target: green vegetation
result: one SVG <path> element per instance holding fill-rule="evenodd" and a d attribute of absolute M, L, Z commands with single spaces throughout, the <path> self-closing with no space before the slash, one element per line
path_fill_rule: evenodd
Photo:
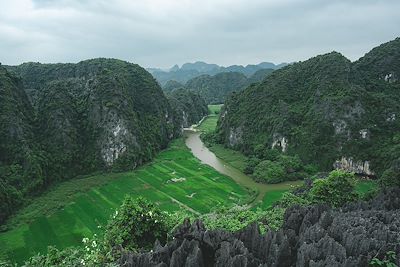
<path fill-rule="evenodd" d="M 230 231 L 237 231 L 242 229 L 252 223 L 257 223 L 261 228 L 262 232 L 266 232 L 268 228 L 269 229 L 278 230 L 282 226 L 283 222 L 283 217 L 285 209 L 281 208 L 269 209 L 262 209 L 259 207 L 253 209 L 249 209 L 245 207 L 238 207 L 228 208 L 219 209 L 211 213 L 205 215 L 201 217 L 202 220 L 208 229 L 224 229 Z"/>
<path fill-rule="evenodd" d="M 158 240 L 162 243 L 166 241 L 170 225 L 168 223 L 169 219 L 167 214 L 161 211 L 157 206 L 145 199 L 141 198 L 135 199 L 131 197 L 126 197 L 121 206 L 115 213 L 105 229 L 104 244 L 106 251 L 111 251 L 116 247 L 121 247 L 134 251 L 138 251 L 138 249 L 143 248 L 149 249 L 153 246 L 155 241 Z"/>
<path fill-rule="evenodd" d="M 397 267 L 396 262 L 396 254 L 394 251 L 390 251 L 386 253 L 385 257 L 381 260 L 380 259 L 375 257 L 371 260 L 370 265 L 370 266 L 375 267 L 380 267 L 378 266 L 387 267 Z"/>
<path fill-rule="evenodd" d="M 156 238 L 163 241 L 168 239 L 169 235 L 176 225 L 181 223 L 184 218 L 200 218 L 208 229 L 224 229 L 230 231 L 237 231 L 252 223 L 257 223 L 262 232 L 279 229 L 283 223 L 285 210 L 293 205 L 305 206 L 314 203 L 325 203 L 336 207 L 356 199 L 356 189 L 353 183 L 354 175 L 340 171 L 332 171 L 326 179 L 315 180 L 316 187 L 312 187 L 310 191 L 303 191 L 303 193 L 276 191 L 260 206 L 250 208 L 242 206 L 222 207 L 214 208 L 207 213 L 202 215 L 193 214 L 187 208 L 185 212 L 163 212 L 158 202 L 152 203 L 141 198 L 137 199 L 130 197 L 125 198 L 121 207 L 115 212 L 110 212 L 111 219 L 106 223 L 104 236 L 94 236 L 90 238 L 83 238 L 84 248 L 79 247 L 71 248 L 61 251 L 57 249 L 50 247 L 45 255 L 38 255 L 29 260 L 31 266 L 67 266 L 72 263 L 79 262 L 91 266 L 111 264 L 119 258 L 121 251 L 128 249 L 135 250 L 142 248 L 150 248 Z M 346 187 L 345 192 L 340 192 L 335 186 Z M 322 196 L 326 194 L 331 194 L 329 201 Z M 355 197 L 350 199 L 344 193 Z M 320 181 L 325 181 L 323 185 L 319 185 Z M 391 258 L 387 256 L 382 262 Z M 372 262 L 378 263 L 378 258 Z"/>
<path fill-rule="evenodd" d="M 165 242 L 171 227 L 177 223 L 178 218 L 166 212 L 161 211 L 156 205 L 140 197 L 138 198 L 126 197 L 121 205 L 110 218 L 105 228 L 105 234 L 101 238 L 94 234 L 93 238 L 82 238 L 83 247 L 73 247 L 60 250 L 52 246 L 48 247 L 46 254 L 39 254 L 34 256 L 27 261 L 24 266 L 36 267 L 51 266 L 114 266 L 120 255 L 122 250 L 127 250 L 136 251 L 140 249 L 152 247 L 156 239 Z"/>
<path fill-rule="evenodd" d="M 49 197 L 43 196 L 41 201 L 26 208 L 22 216 L 17 216 L 22 224 L 11 230 L 0 234 L 0 258 L 5 257 L 19 262 L 38 252 L 45 253 L 49 244 L 61 248 L 79 245 L 83 237 L 90 237 L 94 234 L 100 234 L 108 219 L 122 202 L 126 194 L 137 197 L 141 196 L 155 203 L 161 210 L 171 212 L 183 210 L 196 215 L 210 212 L 212 208 L 219 206 L 227 206 L 246 203 L 250 197 L 249 193 L 229 178 L 220 174 L 213 169 L 200 163 L 190 152 L 181 138 L 173 142 L 170 147 L 159 154 L 152 163 L 139 168 L 132 172 L 112 174 L 112 178 L 101 176 L 95 177 L 108 180 L 106 184 L 84 192 L 77 189 L 65 194 L 62 184 L 55 189 L 56 193 Z M 96 178 L 83 178 L 80 183 L 90 183 L 89 189 Z M 78 186 L 82 188 L 86 185 L 79 184 L 78 180 L 68 182 L 70 187 Z M 46 201 L 50 201 L 49 206 L 54 208 L 39 216 L 40 212 L 45 211 Z M 27 212 L 40 207 L 38 212 Z M 61 208 L 52 213 L 57 207 Z M 60 196 L 59 202 L 56 195 Z"/>
<path fill-rule="evenodd" d="M 326 203 L 332 206 L 337 207 L 343 206 L 345 203 L 353 201 L 357 199 L 357 195 L 355 189 L 355 179 L 354 174 L 349 173 L 342 171 L 335 170 L 331 172 L 327 178 L 314 180 L 313 185 L 310 191 L 310 197 L 312 202 L 319 203 Z"/>
<path fill-rule="evenodd" d="M 212 152 L 216 154 L 220 158 L 242 172 L 244 172 L 245 167 L 246 163 L 247 157 L 240 152 L 227 148 L 220 144 L 215 143 L 214 137 L 215 137 L 214 133 L 216 128 L 220 113 L 221 109 L 224 106 L 219 104 L 217 105 L 208 105 L 209 116 L 196 128 L 202 132 L 201 136 L 202 140 Z"/>
<path fill-rule="evenodd" d="M 379 178 L 386 169 L 388 180 L 394 180 L 396 172 L 395 161 L 399 159 L 400 149 L 398 134 L 400 130 L 400 121 L 396 116 L 400 113 L 399 96 L 400 83 L 398 78 L 388 78 L 400 72 L 400 37 L 372 50 L 359 60 L 353 63 L 337 52 L 314 57 L 306 61 L 293 64 L 274 72 L 258 84 L 254 84 L 242 91 L 231 95 L 224 104 L 224 115 L 218 123 L 217 135 L 213 139 L 220 143 L 241 151 L 248 156 L 255 156 L 260 148 L 266 151 L 275 148 L 290 156 L 299 156 L 303 166 L 310 163 L 312 168 L 322 171 L 328 171 L 332 169 L 335 162 L 344 158 L 353 160 L 353 166 L 347 170 L 354 171 L 361 169 L 360 174 L 373 176 L 372 171 Z M 367 160 L 370 168 L 362 169 Z M 337 167 L 347 166 L 339 163 Z M 393 182 L 383 182 L 389 185 Z"/>
<path fill-rule="evenodd" d="M 221 107 L 222 109 L 223 104 L 217 104 L 215 105 L 208 105 L 209 114 L 212 115 L 218 115 L 220 113 Z"/>
<path fill-rule="evenodd" d="M 247 85 L 247 78 L 244 74 L 236 72 L 223 72 L 225 73 L 220 73 L 213 76 L 207 75 L 202 75 L 194 78 L 188 81 L 185 86 L 188 90 L 196 92 L 202 96 L 205 100 L 207 104 L 220 104 L 224 102 L 226 96 L 233 92 L 243 90 Z"/>
<path fill-rule="evenodd" d="M 383 172 L 381 180 L 382 185 L 385 186 L 400 186 L 400 159 L 398 159 L 393 161 L 391 166 Z M 400 141 L 399 144 L 396 146 L 399 146 L 400 145 Z"/>
<path fill-rule="evenodd" d="M 80 62 L 76 64 L 51 64 L 29 63 L 7 68 L 0 67 L 0 137 L 2 141 L 0 145 L 0 225 L 19 207 L 27 203 L 26 199 L 39 194 L 55 184 L 80 175 L 85 175 L 99 171 L 123 171 L 130 170 L 151 160 L 159 150 L 165 148 L 170 140 L 182 134 L 182 127 L 199 120 L 207 113 L 207 107 L 202 99 L 194 93 L 183 91 L 175 92 L 167 99 L 153 77 L 140 66 L 116 59 L 94 59 Z"/>
<path fill-rule="evenodd" d="M 171 106 L 174 111 L 173 116 L 175 120 L 175 125 L 182 126 L 186 128 L 198 122 L 205 116 L 208 114 L 208 109 L 206 104 L 204 100 L 197 94 L 193 92 L 181 88 L 173 91 L 169 93 L 167 93 L 167 97 Z M 178 129 L 179 133 L 181 130 L 181 126 Z"/>

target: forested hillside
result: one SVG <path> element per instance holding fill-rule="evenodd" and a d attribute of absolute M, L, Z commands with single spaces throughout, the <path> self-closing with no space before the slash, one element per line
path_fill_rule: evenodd
<path fill-rule="evenodd" d="M 188 127 L 199 122 L 202 118 L 208 114 L 208 108 L 206 103 L 203 98 L 196 93 L 181 88 L 175 90 L 172 92 L 167 94 L 167 97 L 172 108 L 174 112 L 173 118 L 176 120 L 175 125 L 179 126 L 178 130 L 177 128 L 178 133 L 182 132 L 184 128 Z"/>
<path fill-rule="evenodd" d="M 375 48 L 357 61 L 353 63 L 340 54 L 335 52 L 315 57 L 303 62 L 297 63 L 276 71 L 259 84 L 254 84 L 242 92 L 234 94 L 226 101 L 218 126 L 218 139 L 229 146 L 243 151 L 248 154 L 257 156 L 261 161 L 270 158 L 271 153 L 276 149 L 289 155 L 296 155 L 305 163 L 311 163 L 322 170 L 329 170 L 333 168 L 339 168 L 370 176 L 382 175 L 385 171 L 395 173 L 399 166 L 398 161 L 400 157 L 400 123 L 397 117 L 400 113 L 400 85 L 399 81 L 400 69 L 400 38 Z"/>
<path fill-rule="evenodd" d="M 100 170 L 128 170 L 152 159 L 156 152 L 166 147 L 170 140 L 181 133 L 180 129 L 188 123 L 204 115 L 205 104 L 189 95 L 175 97 L 172 106 L 152 76 L 140 66 L 119 60 L 109 59 L 93 59 L 74 64 L 51 64 L 29 63 L 0 69 L 1 132 L 0 157 L 0 196 L 1 202 L 0 223 L 20 204 L 24 195 L 39 193 L 47 186 L 57 181 Z M 178 110 L 190 114 L 186 123 L 181 113 L 178 117 Z M 194 110 L 186 110 L 186 106 Z M 201 105 L 199 110 L 196 105 Z"/>
<path fill-rule="evenodd" d="M 187 89 L 198 93 L 205 99 L 208 104 L 218 104 L 223 103 L 226 96 L 230 93 L 243 89 L 247 84 L 247 79 L 245 75 L 237 72 L 229 72 L 225 73 L 221 73 L 214 76 L 204 75 L 194 78 L 188 81 L 185 86 Z"/>

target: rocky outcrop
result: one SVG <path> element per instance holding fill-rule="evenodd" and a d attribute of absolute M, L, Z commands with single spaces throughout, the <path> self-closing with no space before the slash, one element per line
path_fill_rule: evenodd
<path fill-rule="evenodd" d="M 119 262 L 121 266 L 266 266 L 367 266 L 373 257 L 382 258 L 387 251 L 394 251 L 397 256 L 397 264 L 400 264 L 400 188 L 385 191 L 371 201 L 350 204 L 341 209 L 332 209 L 323 205 L 307 207 L 294 206 L 286 211 L 284 227 L 278 232 L 269 231 L 264 235 L 260 234 L 258 226 L 253 224 L 238 232 L 234 233 L 218 230 L 207 230 L 201 221 L 196 221 L 192 224 L 187 220 L 176 230 L 173 240 L 164 246 L 157 243 L 151 252 L 137 254 L 128 252 L 124 253 Z"/>
<path fill-rule="evenodd" d="M 370 168 L 370 166 L 369 161 L 358 161 L 354 160 L 351 158 L 342 157 L 341 159 L 336 161 L 333 165 L 334 169 L 338 169 L 343 170 L 349 172 L 354 172 L 355 174 L 367 176 L 375 176 L 375 174 Z"/>

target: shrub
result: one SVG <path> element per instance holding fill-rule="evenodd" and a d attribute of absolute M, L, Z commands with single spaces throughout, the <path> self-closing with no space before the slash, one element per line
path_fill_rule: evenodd
<path fill-rule="evenodd" d="M 383 172 L 382 176 L 380 181 L 382 186 L 400 186 L 400 159 L 398 159 L 393 162 L 391 167 Z"/>
<path fill-rule="evenodd" d="M 201 218 L 208 229 L 223 229 L 229 231 L 238 231 L 255 222 L 261 227 L 260 231 L 264 232 L 267 228 L 268 229 L 278 230 L 282 226 L 283 222 L 284 215 L 285 209 L 281 208 L 276 208 L 267 210 L 263 210 L 259 208 L 252 210 L 242 207 L 235 207 L 231 208 L 221 208 L 212 213 L 204 215 Z"/>
<path fill-rule="evenodd" d="M 255 167 L 254 171 L 254 175 L 258 180 L 263 181 L 267 183 L 277 183 L 281 182 L 285 180 L 285 171 L 284 167 L 280 164 L 269 160 L 266 160 L 261 162 Z"/>
<path fill-rule="evenodd" d="M 333 170 L 326 179 L 316 179 L 310 191 L 310 196 L 311 200 L 315 203 L 326 203 L 331 205 L 337 207 L 341 206 L 347 202 L 355 200 L 357 197 L 355 190 L 355 179 L 354 174 L 338 170 Z"/>
<path fill-rule="evenodd" d="M 305 195 L 304 197 L 296 195 L 290 192 L 286 192 L 282 195 L 281 199 L 276 202 L 277 205 L 282 208 L 287 208 L 293 205 L 307 206 L 307 205 L 311 204 L 311 203 Z"/>
<path fill-rule="evenodd" d="M 126 197 L 122 205 L 115 213 L 107 225 L 104 237 L 104 242 L 105 248 L 109 251 L 116 247 L 122 247 L 122 248 L 135 251 L 140 248 L 148 248 L 152 247 L 156 239 L 162 242 L 166 242 L 168 230 L 168 214 L 161 211 L 160 209 L 150 202 L 142 198 L 133 199 L 132 197 Z"/>
<path fill-rule="evenodd" d="M 396 253 L 393 251 L 388 251 L 385 256 L 383 260 L 381 260 L 375 257 L 371 260 L 370 265 L 370 266 L 374 266 L 391 267 L 397 267 L 396 262 Z"/>
<path fill-rule="evenodd" d="M 253 174 L 255 168 L 261 161 L 260 159 L 253 157 L 246 159 L 246 164 L 244 169 L 244 173 L 247 174 Z"/>

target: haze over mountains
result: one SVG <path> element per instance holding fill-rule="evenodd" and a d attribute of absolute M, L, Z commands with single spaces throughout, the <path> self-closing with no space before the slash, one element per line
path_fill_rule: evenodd
<path fill-rule="evenodd" d="M 147 69 L 157 80 L 163 86 L 167 81 L 172 80 L 177 81 L 181 83 L 185 83 L 189 80 L 195 77 L 205 74 L 210 75 L 214 75 L 223 72 L 238 72 L 243 74 L 248 77 L 249 77 L 259 70 L 264 69 L 278 69 L 289 64 L 286 63 L 281 63 L 276 65 L 273 63 L 267 62 L 263 62 L 256 65 L 252 65 L 250 64 L 245 66 L 239 65 L 233 65 L 226 67 L 220 66 L 216 64 L 210 64 L 200 61 L 192 63 L 186 63 L 181 66 L 175 65 L 168 70 L 164 70 L 155 68 L 149 68 Z"/>

